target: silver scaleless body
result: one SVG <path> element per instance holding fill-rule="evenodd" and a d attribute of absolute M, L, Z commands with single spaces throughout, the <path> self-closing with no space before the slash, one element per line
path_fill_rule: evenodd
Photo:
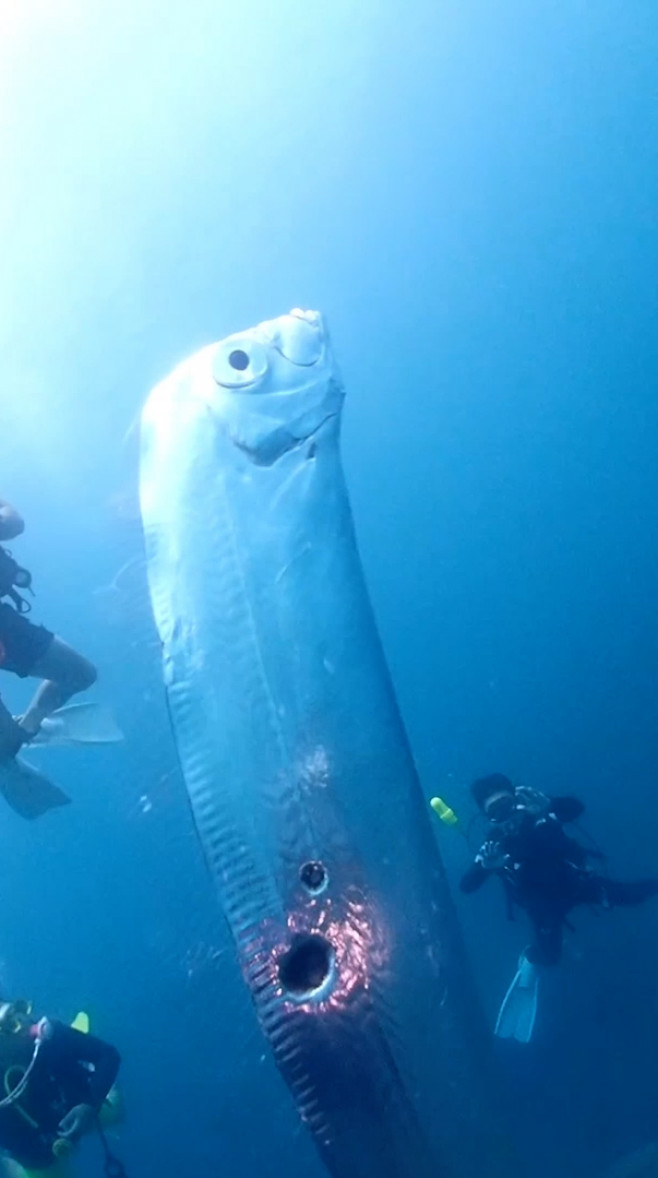
<path fill-rule="evenodd" d="M 141 499 L 153 609 L 163 646 L 164 674 L 175 738 L 199 835 L 258 1018 L 301 1116 L 333 1178 L 488 1178 L 513 1172 L 490 1103 L 486 1037 L 464 960 L 459 931 L 371 611 L 360 564 L 339 453 L 339 428 L 344 392 L 320 315 L 296 311 L 200 351 L 153 390 L 143 413 Z"/>

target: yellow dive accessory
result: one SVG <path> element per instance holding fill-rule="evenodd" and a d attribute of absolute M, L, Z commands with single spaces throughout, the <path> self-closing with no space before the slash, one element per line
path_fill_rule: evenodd
<path fill-rule="evenodd" d="M 440 797 L 433 797 L 430 801 L 430 806 L 441 822 L 448 827 L 455 827 L 459 825 L 459 818 L 451 807 Z"/>

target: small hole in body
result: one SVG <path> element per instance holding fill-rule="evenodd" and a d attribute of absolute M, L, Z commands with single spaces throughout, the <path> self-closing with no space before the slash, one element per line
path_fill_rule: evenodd
<path fill-rule="evenodd" d="M 280 958 L 278 968 L 280 984 L 287 992 L 296 997 L 301 997 L 321 988 L 330 975 L 333 961 L 333 950 L 329 942 L 323 937 L 315 934 L 296 936 L 287 952 Z"/>
<path fill-rule="evenodd" d="M 326 885 L 328 881 L 328 875 L 323 863 L 319 861 L 308 861 L 301 866 L 299 873 L 299 877 L 302 883 L 307 890 L 312 893 L 316 893 L 322 890 Z"/>
<path fill-rule="evenodd" d="M 245 351 L 241 349 L 235 349 L 228 355 L 228 362 L 232 368 L 238 371 L 245 371 L 249 365 L 249 357 Z"/>

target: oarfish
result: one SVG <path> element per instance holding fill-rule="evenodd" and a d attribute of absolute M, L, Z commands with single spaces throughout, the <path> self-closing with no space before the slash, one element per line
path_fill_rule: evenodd
<path fill-rule="evenodd" d="M 339 431 L 344 392 L 322 317 L 315 312 L 297 311 L 205 348 L 177 368 L 149 397 L 143 413 L 141 500 L 152 605 L 163 648 L 164 677 L 178 752 L 201 843 L 262 1030 L 328 1171 L 336 1178 L 478 1178 L 512 1173 L 492 1104 L 486 1037 L 465 961 L 458 927 L 364 584 L 339 454 Z M 403 559 L 403 537 L 391 559 Z"/>

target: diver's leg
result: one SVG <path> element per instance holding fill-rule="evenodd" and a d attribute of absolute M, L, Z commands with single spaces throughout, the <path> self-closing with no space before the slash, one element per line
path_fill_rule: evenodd
<path fill-rule="evenodd" d="M 16 756 L 26 738 L 26 734 L 0 699 L 0 761 L 5 761 Z"/>
<path fill-rule="evenodd" d="M 542 966 L 554 966 L 558 964 L 561 958 L 563 937 L 563 918 L 557 914 L 549 918 L 545 915 L 540 919 L 532 919 L 534 934 L 533 943 L 525 950 L 525 956 L 533 965 Z"/>
<path fill-rule="evenodd" d="M 605 879 L 601 878 L 601 902 L 605 906 L 633 906 L 641 904 L 653 897 L 658 896 L 658 879 L 643 879 L 626 882 Z"/>
<path fill-rule="evenodd" d="M 0 602 L 0 666 L 2 670 L 24 679 L 31 674 L 32 668 L 45 654 L 53 640 L 53 634 L 42 626 L 35 625 L 5 602 Z M 0 700 L 0 761 L 5 761 L 15 756 L 28 736 L 18 725 L 4 704 Z"/>
<path fill-rule="evenodd" d="M 72 696 L 91 687 L 97 679 L 97 672 L 93 664 L 55 635 L 46 651 L 31 669 L 31 675 L 43 679 L 27 710 L 19 722 L 28 739 L 37 733 L 44 719 L 67 702 Z"/>
<path fill-rule="evenodd" d="M 580 880 L 573 903 L 595 905 L 607 908 L 622 906 L 635 906 L 643 903 L 654 896 L 658 896 L 658 879 L 644 879 L 633 881 L 617 881 L 592 873 L 585 876 Z"/>

